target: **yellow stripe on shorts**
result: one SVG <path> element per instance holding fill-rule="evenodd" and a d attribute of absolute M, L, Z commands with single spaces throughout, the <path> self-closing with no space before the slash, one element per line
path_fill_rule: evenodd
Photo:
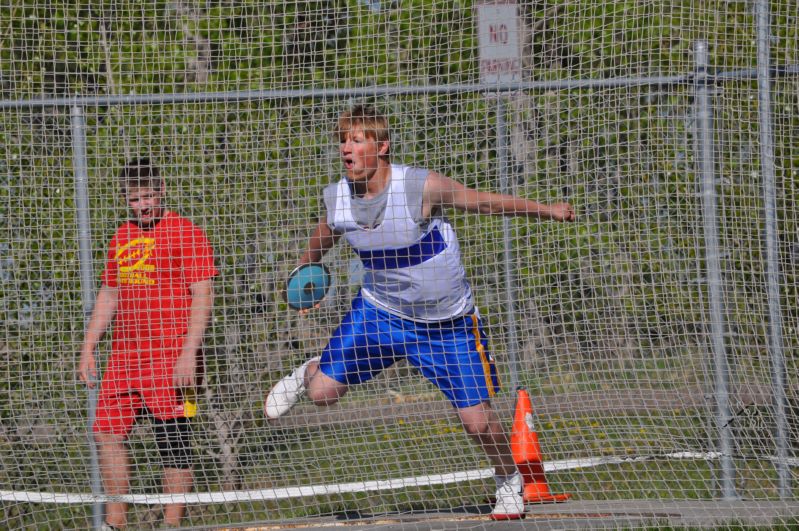
<path fill-rule="evenodd" d="M 496 393 L 491 375 L 491 366 L 492 362 L 486 355 L 485 348 L 482 343 L 477 315 L 473 314 L 471 316 L 473 328 L 473 333 L 475 337 L 476 345 L 476 349 L 480 356 L 490 398 L 491 397 L 495 396 Z"/>

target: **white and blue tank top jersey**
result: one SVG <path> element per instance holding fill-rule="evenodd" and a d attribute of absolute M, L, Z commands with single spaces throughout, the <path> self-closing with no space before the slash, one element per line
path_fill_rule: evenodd
<path fill-rule="evenodd" d="M 368 199 L 354 197 L 346 177 L 326 187 L 324 193 L 328 224 L 332 230 L 344 237 L 360 258 L 364 266 L 362 295 L 368 302 L 398 316 L 416 321 L 431 322 L 447 320 L 460 317 L 474 308 L 471 289 L 465 275 L 456 234 L 450 224 L 439 213 L 427 220 L 422 219 L 422 203 L 424 186 L 429 170 L 401 165 L 392 165 L 390 183 L 379 195 Z"/>

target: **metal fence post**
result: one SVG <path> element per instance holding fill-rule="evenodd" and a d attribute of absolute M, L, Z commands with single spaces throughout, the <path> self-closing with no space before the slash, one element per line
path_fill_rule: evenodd
<path fill-rule="evenodd" d="M 88 324 L 94 305 L 94 280 L 90 223 L 85 121 L 82 108 L 74 105 L 71 109 L 71 121 L 73 164 L 75 182 L 81 286 L 84 323 Z M 93 507 L 93 528 L 100 529 L 103 523 L 103 506 L 100 500 L 102 490 L 97 449 L 92 430 L 95 419 L 97 396 L 97 387 L 88 388 L 88 439 L 90 451 L 91 481 L 92 492 L 96 500 Z"/>
<path fill-rule="evenodd" d="M 515 390 L 519 384 L 518 338 L 516 314 L 516 292 L 515 273 L 513 269 L 514 255 L 511 231 L 511 220 L 506 216 L 502 218 L 504 251 L 503 256 L 504 278 L 506 293 L 506 303 L 507 343 L 509 363 L 511 389 Z M 505 103 L 503 94 L 496 97 L 498 169 L 501 193 L 506 194 L 512 194 L 509 172 L 507 128 Z"/>
<path fill-rule="evenodd" d="M 706 263 L 711 325 L 711 338 L 716 406 L 716 424 L 718 431 L 721 468 L 721 488 L 723 498 L 727 500 L 737 499 L 734 483 L 734 466 L 732 460 L 732 419 L 729 407 L 729 371 L 724 339 L 725 326 L 720 258 L 720 248 L 717 217 L 717 196 L 715 178 L 715 170 L 712 103 L 709 92 L 707 73 L 709 62 L 708 46 L 706 41 L 696 41 L 695 46 L 696 74 L 695 89 L 696 93 L 697 139 L 699 170 L 702 186 L 703 220 L 706 254 Z"/>
<path fill-rule="evenodd" d="M 772 394 L 775 422 L 776 466 L 778 474 L 779 494 L 782 499 L 789 499 L 791 495 L 791 474 L 788 464 L 788 422 L 786 410 L 785 373 L 785 359 L 782 347 L 782 317 L 780 304 L 780 278 L 778 228 L 774 156 L 770 90 L 770 33 L 769 4 L 768 0 L 757 0 L 756 5 L 757 45 L 757 78 L 758 86 L 760 142 L 760 163 L 762 176 L 765 223 L 767 289 L 769 314 L 768 349 L 772 366 Z"/>

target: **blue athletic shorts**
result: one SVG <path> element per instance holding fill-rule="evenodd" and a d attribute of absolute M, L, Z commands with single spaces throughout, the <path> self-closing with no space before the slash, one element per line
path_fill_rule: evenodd
<path fill-rule="evenodd" d="M 332 336 L 321 357 L 320 368 L 323 373 L 341 383 L 351 385 L 366 382 L 403 358 L 420 370 L 425 377 L 438 387 L 456 408 L 465 408 L 477 405 L 491 398 L 500 387 L 494 362 L 484 344 L 481 324 L 478 317 L 473 313 L 448 321 L 425 323 L 404 319 L 372 305 L 359 294 L 352 302 L 352 307 Z"/>

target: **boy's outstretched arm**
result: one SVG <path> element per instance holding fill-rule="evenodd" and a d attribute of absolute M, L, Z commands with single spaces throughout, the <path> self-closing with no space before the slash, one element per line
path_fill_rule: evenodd
<path fill-rule="evenodd" d="M 456 181 L 438 173 L 431 172 L 426 181 L 424 191 L 424 213 L 427 218 L 436 207 L 450 207 L 469 212 L 492 215 L 517 216 L 535 217 L 541 219 L 550 219 L 558 221 L 574 221 L 575 215 L 573 207 L 568 203 L 563 202 L 547 205 L 530 200 L 509 195 L 478 191 L 467 187 Z"/>

